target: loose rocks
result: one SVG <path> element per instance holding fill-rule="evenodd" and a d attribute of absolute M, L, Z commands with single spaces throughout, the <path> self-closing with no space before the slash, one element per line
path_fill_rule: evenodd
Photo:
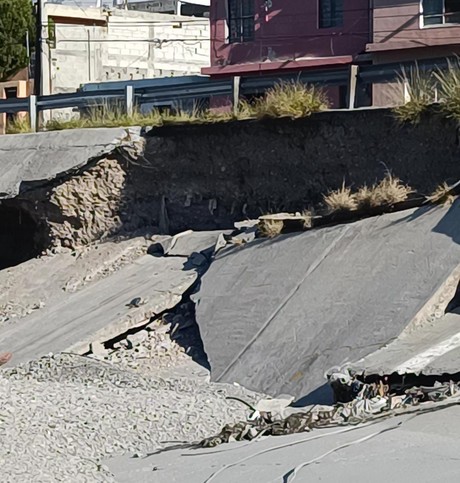
<path fill-rule="evenodd" d="M 223 424 L 238 421 L 245 417 L 246 408 L 238 402 L 224 399 L 229 394 L 251 402 L 255 402 L 255 395 L 238 387 L 216 384 L 209 384 L 204 381 L 183 377 L 164 378 L 143 376 L 127 368 L 85 357 L 63 354 L 47 357 L 0 372 L 0 466 L 2 470 L 2 482 L 114 481 L 112 476 L 100 461 L 109 456 L 126 452 L 143 454 L 161 446 L 162 441 L 198 441 L 217 432 Z"/>

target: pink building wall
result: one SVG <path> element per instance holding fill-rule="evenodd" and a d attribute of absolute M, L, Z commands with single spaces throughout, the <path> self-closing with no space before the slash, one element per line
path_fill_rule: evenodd
<path fill-rule="evenodd" d="M 421 0 L 374 0 L 373 17 L 373 41 L 367 45 L 366 51 L 372 54 L 373 63 L 378 64 L 391 62 L 406 61 L 445 57 L 460 53 L 460 24 L 425 25 L 423 17 L 423 4 Z M 404 103 L 404 91 L 400 82 L 373 84 L 373 106 L 391 106 Z"/>
<path fill-rule="evenodd" d="M 373 41 L 365 48 L 369 52 L 377 52 L 394 50 L 417 49 L 421 51 L 431 47 L 447 47 L 444 51 L 454 51 L 456 49 L 448 46 L 460 45 L 460 25 L 450 24 L 424 26 L 422 0 L 374 0 L 373 19 Z M 411 54 L 413 59 L 418 54 L 414 50 Z"/>
<path fill-rule="evenodd" d="M 255 0 L 255 35 L 253 41 L 238 43 L 228 43 L 228 34 L 226 0 L 211 0 L 211 67 L 203 69 L 203 73 L 213 75 L 265 71 L 306 68 L 351 63 L 356 55 L 364 51 L 369 39 L 370 21 L 369 0 L 344 0 L 344 18 L 343 27 L 319 28 L 318 0 Z"/>

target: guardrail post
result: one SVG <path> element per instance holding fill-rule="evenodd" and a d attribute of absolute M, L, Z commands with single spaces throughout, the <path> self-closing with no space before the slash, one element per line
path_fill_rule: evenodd
<path fill-rule="evenodd" d="M 354 109 L 355 107 L 356 94 L 357 90 L 358 72 L 358 66 L 356 65 L 350 65 L 349 81 L 348 104 L 348 108 L 350 109 Z"/>
<path fill-rule="evenodd" d="M 232 92 L 233 114 L 236 116 L 238 113 L 239 108 L 240 88 L 240 83 L 241 79 L 240 76 L 233 76 Z"/>
<path fill-rule="evenodd" d="M 32 132 L 37 132 L 37 122 L 38 118 L 37 105 L 37 96 L 35 95 L 30 95 L 29 98 L 29 115 L 30 127 Z"/>
<path fill-rule="evenodd" d="M 131 85 L 127 85 L 125 88 L 125 106 L 126 114 L 129 116 L 133 116 L 135 98 L 134 97 L 134 87 Z"/>

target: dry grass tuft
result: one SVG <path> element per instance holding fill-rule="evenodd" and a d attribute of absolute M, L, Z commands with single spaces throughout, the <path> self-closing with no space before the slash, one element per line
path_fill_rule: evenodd
<path fill-rule="evenodd" d="M 356 210 L 357 206 L 357 202 L 356 197 L 351 191 L 351 189 L 345 186 L 344 182 L 342 186 L 339 190 L 332 191 L 328 194 L 323 196 L 324 201 L 328 209 L 329 213 L 334 213 L 339 212 Z"/>
<path fill-rule="evenodd" d="M 410 68 L 409 72 L 403 71 L 398 80 L 398 84 L 403 91 L 407 88 L 409 97 L 408 102 L 394 108 L 393 112 L 396 118 L 402 123 L 408 122 L 412 124 L 417 124 L 420 122 L 422 113 L 432 104 L 435 102 L 434 91 L 435 82 L 433 78 L 430 74 L 422 73 L 417 66 Z"/>
<path fill-rule="evenodd" d="M 448 205 L 452 204 L 455 198 L 452 194 L 450 186 L 445 182 L 438 186 L 432 194 L 425 198 L 430 202 L 436 204 Z"/>
<path fill-rule="evenodd" d="M 226 122 L 231 121 L 236 119 L 232 112 L 230 111 L 219 111 L 209 110 L 202 113 L 202 118 L 204 122 L 211 123 Z"/>
<path fill-rule="evenodd" d="M 242 104 L 246 111 L 246 116 L 251 112 L 256 118 L 269 117 L 286 117 L 297 118 L 306 117 L 312 114 L 326 109 L 330 106 L 324 91 L 314 86 L 308 86 L 298 81 L 294 82 L 282 82 L 267 90 L 264 97 L 256 100 L 253 104 L 246 103 L 246 105 Z"/>
<path fill-rule="evenodd" d="M 189 123 L 193 123 L 202 122 L 205 120 L 203 114 L 194 106 L 191 111 L 179 109 L 172 111 L 167 109 L 160 114 L 158 111 L 156 111 L 159 117 L 159 124 L 170 124 Z"/>
<path fill-rule="evenodd" d="M 363 209 L 369 208 L 373 205 L 371 203 L 373 190 L 375 189 L 375 186 L 370 188 L 365 185 L 361 187 L 355 195 L 355 198 L 357 205 L 358 208 Z"/>
<path fill-rule="evenodd" d="M 267 219 L 260 219 L 258 226 L 260 233 L 263 237 L 273 238 L 281 234 L 285 223 L 281 220 Z"/>
<path fill-rule="evenodd" d="M 313 217 L 312 212 L 308 210 L 304 210 L 302 213 L 298 212 L 294 214 L 288 213 L 283 213 L 267 214 L 260 217 L 259 220 L 258 226 L 261 236 L 272 238 L 279 235 L 283 232 L 292 231 L 299 231 L 306 230 L 312 227 Z"/>
<path fill-rule="evenodd" d="M 339 190 L 333 191 L 323 197 L 324 201 L 328 208 L 329 213 L 352 211 L 358 209 L 366 209 L 384 206 L 392 205 L 399 202 L 405 201 L 413 191 L 409 186 L 403 184 L 400 179 L 389 174 L 378 183 L 369 188 L 365 185 L 359 189 L 356 193 L 352 193 L 351 189 L 346 187 L 344 183 Z"/>
<path fill-rule="evenodd" d="M 413 191 L 409 186 L 403 184 L 400 179 L 389 174 L 387 174 L 384 179 L 374 186 L 370 192 L 369 206 L 374 207 L 385 205 L 391 205 L 400 202 L 405 201 Z"/>

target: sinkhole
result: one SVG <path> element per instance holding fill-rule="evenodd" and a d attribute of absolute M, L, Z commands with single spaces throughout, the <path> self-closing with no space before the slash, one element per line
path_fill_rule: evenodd
<path fill-rule="evenodd" d="M 43 249 L 39 242 L 40 238 L 38 225 L 26 211 L 19 207 L 0 204 L 0 270 L 17 265 L 39 255 Z"/>

